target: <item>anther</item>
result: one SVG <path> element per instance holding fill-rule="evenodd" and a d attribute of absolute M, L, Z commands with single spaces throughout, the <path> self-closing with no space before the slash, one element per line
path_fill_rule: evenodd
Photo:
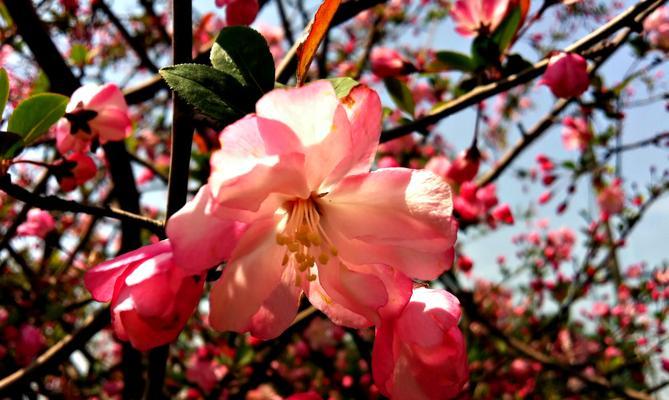
<path fill-rule="evenodd" d="M 318 258 L 319 262 L 319 263 L 323 264 L 327 264 L 329 260 L 329 257 L 327 253 L 321 253 Z"/>

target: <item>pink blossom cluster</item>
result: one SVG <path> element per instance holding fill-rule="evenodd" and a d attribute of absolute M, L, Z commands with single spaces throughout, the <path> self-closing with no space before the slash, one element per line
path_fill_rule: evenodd
<path fill-rule="evenodd" d="M 97 167 L 88 152 L 97 149 L 98 145 L 113 141 L 123 140 L 130 135 L 132 123 L 129 116 L 128 107 L 123 94 L 115 84 L 107 84 L 100 86 L 93 84 L 87 84 L 76 90 L 72 95 L 66 109 L 66 114 L 57 124 L 55 129 L 57 150 L 63 155 L 63 159 L 54 165 L 54 172 L 63 191 L 71 191 L 94 177 L 97 173 Z"/>
<path fill-rule="evenodd" d="M 352 328 L 377 327 L 376 344 L 393 348 L 393 352 L 375 356 L 375 377 L 382 393 L 389 394 L 412 387 L 418 398 L 446 398 L 457 394 L 468 378 L 463 338 L 457 326 L 460 314 L 458 300 L 445 291 L 414 289 L 412 279 L 433 280 L 452 266 L 458 225 L 452 214 L 451 190 L 446 181 L 428 170 L 385 168 L 370 172 L 381 130 L 381 104 L 377 94 L 364 85 L 355 86 L 345 98 L 339 99 L 329 81 L 318 81 L 300 88 L 273 90 L 258 101 L 255 112 L 227 127 L 220 135 L 221 148 L 212 155 L 210 179 L 188 203 L 167 222 L 168 240 L 146 246 L 92 268 L 86 275 L 86 285 L 97 301 L 111 302 L 115 335 L 145 350 L 174 340 L 199 302 L 207 274 L 225 262 L 221 277 L 211 287 L 208 323 L 219 331 L 249 332 L 258 339 L 276 338 L 294 322 L 301 294 L 335 323 Z M 430 377 L 435 365 L 454 365 L 454 372 L 437 380 Z M 421 327 L 408 335 L 403 325 L 422 319 Z"/>

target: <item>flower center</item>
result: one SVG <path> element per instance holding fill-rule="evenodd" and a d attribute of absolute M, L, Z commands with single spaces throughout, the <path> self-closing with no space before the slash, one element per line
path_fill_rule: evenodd
<path fill-rule="evenodd" d="M 286 250 L 281 264 L 285 266 L 290 263 L 296 270 L 296 286 L 300 286 L 302 275 L 306 275 L 306 280 L 314 281 L 317 277 L 310 269 L 315 266 L 317 260 L 320 265 L 326 265 L 332 257 L 337 257 L 338 251 L 323 229 L 320 224 L 320 216 L 317 206 L 313 200 L 309 198 L 292 201 L 287 205 L 289 216 L 281 232 L 276 235 L 276 242 L 281 246 L 285 246 Z"/>

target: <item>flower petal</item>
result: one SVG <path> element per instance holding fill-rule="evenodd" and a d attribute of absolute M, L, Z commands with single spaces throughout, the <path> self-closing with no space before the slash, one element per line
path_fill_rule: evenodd
<path fill-rule="evenodd" d="M 342 263 L 331 262 L 327 265 L 319 265 L 318 279 L 326 293 L 334 302 L 376 324 L 382 319 L 395 317 L 400 313 L 411 297 L 413 282 L 400 272 L 388 266 L 380 265 L 347 266 Z"/>
<path fill-rule="evenodd" d="M 270 193 L 280 193 L 296 197 L 306 197 L 309 193 L 304 176 L 305 160 L 302 146 L 295 134 L 285 125 L 279 122 L 251 115 L 235 123 L 224 130 L 220 137 L 221 149 L 213 154 L 211 161 L 212 171 L 209 182 L 213 194 L 219 204 L 229 207 L 256 211 Z"/>
<path fill-rule="evenodd" d="M 252 316 L 248 330 L 254 337 L 265 340 L 276 338 L 288 328 L 295 319 L 299 305 L 299 300 L 302 290 L 295 285 L 294 268 L 285 268 L 281 282 L 264 302 L 260 309 Z"/>
<path fill-rule="evenodd" d="M 99 135 L 100 141 L 101 143 L 105 143 L 108 141 L 119 141 L 125 139 L 130 133 L 132 123 L 126 111 L 124 111 L 116 107 L 106 107 L 97 113 L 99 114 L 89 122 L 90 126 L 95 134 Z"/>
<path fill-rule="evenodd" d="M 170 242 L 165 240 L 156 244 L 139 248 L 96 266 L 87 271 L 84 278 L 85 285 L 96 301 L 107 302 L 112 299 L 116 282 L 129 268 L 146 259 L 170 250 Z"/>
<path fill-rule="evenodd" d="M 258 116 L 279 121 L 287 126 L 297 135 L 305 149 L 307 181 L 310 189 L 316 190 L 342 159 L 346 158 L 351 149 L 351 127 L 345 111 L 339 101 L 331 84 L 326 81 L 319 81 L 294 89 L 282 89 L 274 90 L 260 99 L 256 105 L 256 109 Z"/>
<path fill-rule="evenodd" d="M 109 83 L 104 85 L 95 87 L 95 91 L 91 93 L 86 93 L 86 95 L 92 94 L 87 103 L 87 108 L 99 111 L 104 107 L 115 107 L 126 113 L 127 113 L 128 107 L 122 92 L 116 84 Z"/>
<path fill-rule="evenodd" d="M 451 215 L 452 203 L 450 188 L 442 179 L 428 171 L 397 168 L 379 170 L 371 173 L 346 177 L 332 192 L 318 201 L 322 212 L 321 222 L 328 235 L 338 249 L 341 259 L 352 264 L 383 264 L 395 267 L 410 277 L 429 280 L 434 279 L 451 265 L 446 263 L 457 235 L 457 224 Z"/>
<path fill-rule="evenodd" d="M 216 266 L 229 258 L 244 231 L 247 227 L 247 223 L 235 219 L 232 215 L 226 219 L 215 212 L 215 204 L 208 185 L 204 185 L 198 192 L 195 198 L 188 203 L 168 220 L 166 230 L 173 248 L 175 264 L 187 272 L 197 274 Z"/>
<path fill-rule="evenodd" d="M 329 176 L 330 180 L 337 180 L 343 176 L 363 173 L 367 173 L 370 169 L 375 156 L 379 141 L 381 130 L 381 122 L 382 112 L 381 103 L 378 95 L 375 91 L 364 85 L 358 85 L 341 101 L 351 125 L 351 147 L 345 159 L 340 162 L 335 171 Z"/>
<path fill-rule="evenodd" d="M 251 319 L 260 309 L 281 282 L 284 269 L 282 261 L 286 249 L 276 244 L 276 233 L 275 228 L 278 222 L 273 218 L 267 218 L 253 223 L 244 234 L 232 255 L 230 260 L 224 269 L 222 277 L 214 285 L 210 294 L 211 313 L 209 318 L 211 326 L 218 330 L 242 332 L 248 330 Z"/>

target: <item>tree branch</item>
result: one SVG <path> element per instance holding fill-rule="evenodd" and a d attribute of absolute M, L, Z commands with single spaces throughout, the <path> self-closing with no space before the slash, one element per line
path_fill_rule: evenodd
<path fill-rule="evenodd" d="M 9 195 L 34 207 L 49 211 L 60 211 L 78 213 L 83 213 L 99 217 L 104 217 L 116 219 L 120 221 L 136 224 L 140 227 L 147 229 L 157 234 L 163 234 L 164 230 L 162 221 L 158 221 L 139 215 L 112 207 L 106 208 L 82 204 L 75 201 L 67 200 L 54 196 L 41 196 L 27 190 L 11 182 L 9 175 L 0 178 L 0 189 Z"/>
<path fill-rule="evenodd" d="M 20 387 L 33 381 L 40 378 L 51 369 L 66 361 L 74 351 L 84 346 L 93 335 L 105 327 L 110 323 L 110 314 L 108 308 L 106 307 L 97 312 L 92 316 L 74 333 L 66 336 L 60 341 L 51 347 L 41 355 L 31 364 L 0 380 L 0 397 L 19 396 L 22 394 L 16 392 Z"/>
<path fill-rule="evenodd" d="M 509 76 L 499 81 L 476 87 L 466 94 L 451 100 L 432 110 L 428 115 L 403 125 L 383 131 L 381 137 L 381 142 L 385 142 L 411 133 L 429 126 L 472 105 L 476 104 L 490 97 L 511 89 L 519 85 L 527 83 L 541 75 L 545 70 L 548 64 L 549 58 L 547 57 L 533 65 L 533 67 L 520 73 Z M 565 52 L 584 53 L 588 51 L 598 50 L 598 43 L 620 29 L 629 26 L 638 24 L 636 17 L 648 10 L 658 7 L 666 0 L 643 0 L 585 37 L 575 42 L 564 49 Z"/>

